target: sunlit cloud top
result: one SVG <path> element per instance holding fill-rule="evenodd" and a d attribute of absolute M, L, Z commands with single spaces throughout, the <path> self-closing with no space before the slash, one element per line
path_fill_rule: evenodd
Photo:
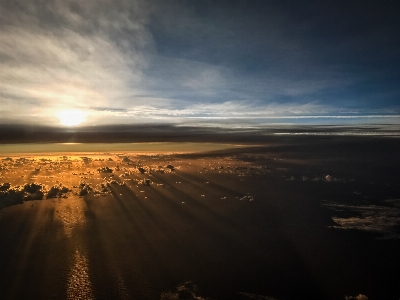
<path fill-rule="evenodd" d="M 283 1 L 275 3 L 263 1 L 88 1 L 2 1 L 0 5 L 0 114 L 2 123 L 33 123 L 53 125 L 60 124 L 60 113 L 67 111 L 80 111 L 86 115 L 83 122 L 87 125 L 166 122 L 183 123 L 198 118 L 209 118 L 215 120 L 263 118 L 352 118 L 382 116 L 396 118 L 400 113 L 400 88 L 399 65 L 400 38 L 398 34 L 400 5 L 393 1 L 353 1 L 343 4 L 332 1 L 313 2 Z"/>

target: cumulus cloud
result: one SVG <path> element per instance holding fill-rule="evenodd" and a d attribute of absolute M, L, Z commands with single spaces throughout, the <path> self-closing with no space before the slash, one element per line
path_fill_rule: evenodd
<path fill-rule="evenodd" d="M 342 229 L 349 229 L 366 231 L 380 234 L 385 238 L 400 238 L 397 228 L 400 223 L 400 210 L 398 207 L 379 205 L 350 205 L 330 202 L 322 204 L 326 207 L 330 208 L 335 214 L 331 219 L 338 225 L 334 225 L 333 228 Z M 341 216 L 344 212 L 346 216 Z"/>
<path fill-rule="evenodd" d="M 248 293 L 241 292 L 243 293 L 239 293 L 245 298 L 243 299 L 254 300 L 279 300 L 277 299 L 272 297 L 260 295 L 256 294 Z"/>
<path fill-rule="evenodd" d="M 198 289 L 196 285 L 191 282 L 187 282 L 185 283 L 180 285 L 176 287 L 173 291 L 165 292 L 161 294 L 161 300 L 177 300 L 181 299 L 196 300 L 206 300 L 210 298 L 205 298 L 198 295 Z"/>
<path fill-rule="evenodd" d="M 9 206 L 17 204 L 21 204 L 25 201 L 34 200 L 42 200 L 46 195 L 46 198 L 66 197 L 65 194 L 71 191 L 61 183 L 50 187 L 40 183 L 27 183 L 23 185 L 16 185 L 14 186 L 9 183 L 0 183 L 0 209 Z"/>
<path fill-rule="evenodd" d="M 362 294 L 360 294 L 356 296 L 345 296 L 345 300 L 366 300 L 370 299 L 366 296 Z"/>

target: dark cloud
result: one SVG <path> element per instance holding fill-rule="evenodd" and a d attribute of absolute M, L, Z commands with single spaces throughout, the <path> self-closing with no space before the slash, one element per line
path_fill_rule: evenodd
<path fill-rule="evenodd" d="M 93 107 L 89 109 L 91 109 L 97 111 L 119 112 L 127 112 L 128 110 L 123 108 L 119 108 L 105 107 Z"/>
<path fill-rule="evenodd" d="M 397 34 L 399 5 L 392 2 L 342 2 L 332 1 L 299 3 L 295 1 L 273 2 L 255 2 L 235 1 L 227 3 L 223 1 L 213 2 L 205 1 L 200 4 L 193 4 L 185 6 L 161 6 L 165 14 L 155 14 L 150 25 L 160 54 L 169 57 L 198 61 L 212 65 L 224 66 L 230 70 L 229 76 L 233 91 L 244 88 L 246 95 L 257 96 L 264 100 L 277 99 L 281 101 L 285 100 L 284 96 L 300 101 L 321 100 L 345 95 L 358 105 L 364 100 L 356 95 L 363 89 L 362 82 L 367 82 L 380 80 L 387 83 L 388 77 L 398 82 L 398 59 L 397 54 L 400 40 Z M 396 84 L 391 84 L 390 89 L 395 88 Z M 397 103 L 391 98 L 392 105 Z M 375 92 L 380 90 L 376 87 Z"/>
<path fill-rule="evenodd" d="M 5 153 L 18 151 L 18 146 L 5 144 L 28 143 L 78 143 L 143 142 L 204 142 L 265 143 L 282 139 L 282 136 L 291 135 L 291 138 L 309 136 L 334 136 L 346 138 L 352 136 L 399 136 L 399 127 L 386 125 L 364 126 L 341 126 L 290 125 L 283 123 L 278 126 L 274 123 L 269 125 L 253 123 L 244 123 L 239 119 L 227 120 L 222 126 L 220 120 L 212 121 L 206 119 L 199 119 L 192 122 L 185 122 L 185 124 L 157 123 L 102 125 L 92 126 L 68 127 L 40 126 L 32 124 L 0 124 L 0 143 L 4 145 L 0 148 L 0 152 Z M 308 178 L 312 180 L 328 182 L 325 174 L 319 174 L 319 176 Z M 327 177 L 335 182 L 345 182 L 349 179 Z M 37 145 L 45 150 L 45 145 Z M 304 180 L 296 176 L 295 180 Z M 59 152 L 64 147 L 60 145 Z M 309 153 L 314 153 L 312 148 Z"/>
<path fill-rule="evenodd" d="M 336 212 L 332 218 L 337 225 L 333 226 L 334 228 L 341 229 L 345 229 L 360 230 L 380 234 L 383 238 L 392 239 L 396 239 L 400 238 L 400 235 L 398 231 L 398 227 L 400 223 L 400 209 L 394 206 L 382 205 L 351 205 L 335 203 L 326 203 L 323 205 Z"/>

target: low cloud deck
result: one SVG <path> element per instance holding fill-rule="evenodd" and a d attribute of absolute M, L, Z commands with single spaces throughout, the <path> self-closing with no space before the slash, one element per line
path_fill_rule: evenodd
<path fill-rule="evenodd" d="M 304 298 L 311 299 L 336 299 L 363 294 L 373 299 L 395 299 L 400 293 L 397 280 L 400 276 L 399 209 L 400 189 L 398 180 L 400 139 L 385 137 L 294 136 L 275 137 L 267 144 L 264 139 L 261 146 L 234 147 L 227 149 L 218 148 L 207 152 L 142 154 L 113 152 L 82 155 L 62 154 L 56 155 L 4 156 L 0 162 L 0 201 L 11 205 L 0 210 L 0 296 L 5 299 L 68 299 L 76 297 L 117 299 L 159 299 L 161 295 L 173 297 L 176 285 L 190 293 L 214 299 L 251 299 L 254 295 L 284 299 Z M 39 192 L 43 192 L 42 200 L 29 200 Z"/>

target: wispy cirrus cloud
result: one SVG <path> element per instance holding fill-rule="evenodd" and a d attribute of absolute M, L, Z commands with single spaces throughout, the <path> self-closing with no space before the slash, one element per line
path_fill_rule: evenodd
<path fill-rule="evenodd" d="M 248 121 L 252 122 L 257 120 L 258 123 L 263 122 L 269 123 L 278 120 L 289 120 L 293 123 L 297 120 L 330 120 L 335 119 L 343 121 L 355 121 L 359 120 L 364 121 L 374 119 L 378 120 L 389 119 L 393 122 L 396 120 L 400 123 L 400 115 L 392 114 L 366 114 L 363 110 L 358 111 L 352 110 L 348 111 L 343 109 L 338 110 L 334 107 L 313 103 L 300 104 L 296 105 L 292 103 L 284 104 L 275 103 L 267 104 L 261 104 L 254 101 L 228 101 L 220 103 L 198 103 L 190 104 L 186 103 L 182 105 L 169 99 L 157 98 L 146 98 L 141 100 L 142 104 L 125 108 L 101 107 L 93 107 L 89 109 L 93 112 L 92 121 L 103 123 L 119 120 L 124 123 L 128 123 L 130 119 L 139 122 L 148 122 L 149 119 L 167 122 L 192 122 L 196 120 L 208 120 L 225 122 L 230 119 L 244 122 Z"/>
<path fill-rule="evenodd" d="M 33 118 L 44 123 L 57 123 L 56 112 L 63 109 L 81 109 L 86 111 L 92 124 L 100 120 L 114 123 L 134 122 L 139 119 L 151 122 L 161 119 L 173 122 L 188 118 L 296 118 L 354 115 L 387 115 L 400 112 L 396 98 L 399 92 L 389 58 L 395 56 L 392 47 L 372 32 L 365 32 L 353 37 L 335 35 L 336 24 L 327 24 L 331 31 L 320 32 L 321 19 L 317 16 L 310 20 L 292 18 L 292 10 L 282 10 L 282 6 L 272 3 L 240 6 L 209 2 L 204 4 L 173 1 L 167 4 L 163 1 L 122 0 L 110 1 L 28 1 L 3 1 L 0 5 L 0 69 L 0 111 L 3 122 L 25 121 Z M 380 41 L 389 59 L 383 59 L 382 51 L 374 46 L 375 52 L 371 54 L 363 47 L 368 39 Z M 395 38 L 390 27 L 382 27 L 385 36 Z M 331 12 L 321 7 L 322 14 L 330 18 Z M 393 20 L 389 18 L 378 22 L 384 24 Z M 344 18 L 344 24 L 354 24 Z M 357 22 L 364 19 L 356 14 Z M 307 5 L 298 9 L 307 11 Z M 359 58 L 355 53 L 364 53 Z"/>
<path fill-rule="evenodd" d="M 126 98 L 133 95 L 139 91 L 142 78 L 142 70 L 146 64 L 146 59 L 141 51 L 146 48 L 150 38 L 144 26 L 146 11 L 125 11 L 126 1 L 117 1 L 113 3 L 90 1 L 84 3 L 73 1 L 52 1 L 45 4 L 39 4 L 33 1 L 26 3 L 16 1 L 2 7 L 1 19 L 2 29 L 0 36 L 0 69 L 0 89 L 2 93 L 0 100 L 3 113 L 12 112 L 21 103 L 32 111 L 46 115 L 47 110 L 51 110 L 72 107 L 87 107 L 94 103 L 105 107 L 113 103 L 123 105 Z M 123 36 L 128 33 L 132 39 L 128 39 Z"/>

